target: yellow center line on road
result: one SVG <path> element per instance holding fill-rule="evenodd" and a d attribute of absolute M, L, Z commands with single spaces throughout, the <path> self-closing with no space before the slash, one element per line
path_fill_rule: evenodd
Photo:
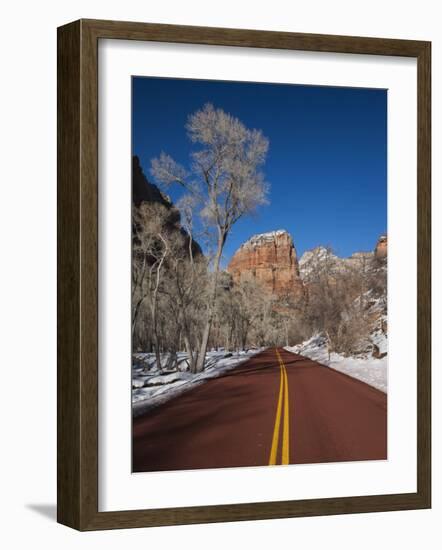
<path fill-rule="evenodd" d="M 280 364 L 280 386 L 278 402 L 272 441 L 272 443 L 269 461 L 269 465 L 276 465 L 279 437 L 280 425 L 282 406 L 284 386 L 284 379 L 282 367 Z"/>
<path fill-rule="evenodd" d="M 286 368 L 281 358 L 280 357 L 282 367 L 284 372 L 285 385 L 284 394 L 284 419 L 283 430 L 282 453 L 282 457 L 281 464 L 285 465 L 289 464 L 289 406 L 288 383 L 288 378 Z"/>
<path fill-rule="evenodd" d="M 288 384 L 288 380 L 286 368 L 278 350 L 276 348 L 276 353 L 280 367 L 280 386 L 275 423 L 273 433 L 271 450 L 269 460 L 269 465 L 276 465 L 279 445 L 279 438 L 282 412 L 283 410 L 282 431 L 282 441 L 281 464 L 285 465 L 289 463 L 289 405 Z"/>

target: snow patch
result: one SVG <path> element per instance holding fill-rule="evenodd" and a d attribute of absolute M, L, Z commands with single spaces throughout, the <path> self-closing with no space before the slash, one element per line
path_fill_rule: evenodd
<path fill-rule="evenodd" d="M 318 246 L 318 247 L 305 251 L 301 257 L 299 261 L 299 265 L 302 266 L 309 263 L 313 258 L 320 260 L 325 260 L 326 258 L 333 259 L 337 259 L 337 256 L 330 252 L 326 247 L 322 246 Z"/>
<path fill-rule="evenodd" d="M 161 359 L 162 370 L 159 369 L 156 363 L 155 354 L 149 353 L 137 353 L 133 355 L 132 378 L 132 395 L 133 415 L 138 416 L 155 407 L 206 381 L 220 376 L 224 373 L 236 367 L 264 349 L 263 348 L 237 352 L 211 351 L 206 354 L 205 369 L 202 373 L 193 374 L 188 371 L 187 353 L 178 353 L 178 370 L 169 371 L 165 370 L 169 358 L 169 354 L 162 354 Z"/>
<path fill-rule="evenodd" d="M 369 252 L 359 251 L 352 254 L 351 256 L 343 258 L 337 256 L 324 246 L 319 246 L 303 253 L 299 261 L 299 266 L 300 274 L 303 279 L 307 279 L 315 272 L 319 269 L 328 269 L 336 274 L 344 272 L 348 269 L 359 269 L 363 267 L 365 263 L 369 265 L 374 256 L 374 252 Z"/>
<path fill-rule="evenodd" d="M 326 339 L 322 335 L 316 334 L 308 340 L 296 346 L 290 347 L 291 346 L 284 347 L 287 351 L 305 356 L 326 366 L 362 381 L 386 393 L 388 388 L 387 371 L 388 364 L 387 355 L 379 359 L 367 354 L 354 357 L 346 357 L 340 354 L 332 352 L 329 360 Z M 373 343 L 377 345 L 381 354 L 387 353 L 387 337 L 380 330 L 372 336 Z"/>
<path fill-rule="evenodd" d="M 288 232 L 282 229 L 277 230 L 252 236 L 249 240 L 242 244 L 240 248 L 253 246 L 252 247 L 260 245 L 264 242 L 269 242 L 274 241 L 276 237 L 280 236 L 285 235 L 289 236 L 291 238 Z"/>

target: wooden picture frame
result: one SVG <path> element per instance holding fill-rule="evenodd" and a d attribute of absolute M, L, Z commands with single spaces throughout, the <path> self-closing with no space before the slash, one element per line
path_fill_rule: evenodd
<path fill-rule="evenodd" d="M 430 196 L 431 86 L 430 82 L 431 46 L 430 42 L 401 40 L 167 25 L 95 20 L 80 20 L 58 28 L 58 462 L 58 522 L 80 530 L 92 530 L 307 516 L 429 508 L 431 504 L 430 303 Z M 417 493 L 411 493 L 222 505 L 107 512 L 98 512 L 98 198 L 97 186 L 98 178 L 98 43 L 99 39 L 115 39 L 276 49 L 412 57 L 417 59 L 418 75 L 418 194 L 417 198 L 418 220 L 418 276 L 417 471 Z"/>

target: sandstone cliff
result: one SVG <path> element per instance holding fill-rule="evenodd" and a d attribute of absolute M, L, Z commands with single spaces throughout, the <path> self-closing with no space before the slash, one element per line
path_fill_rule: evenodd
<path fill-rule="evenodd" d="M 374 254 L 376 258 L 376 259 L 381 260 L 386 259 L 387 255 L 388 249 L 387 235 L 383 235 L 379 237 L 379 238 L 375 248 Z"/>
<path fill-rule="evenodd" d="M 266 289 L 273 294 L 284 299 L 300 299 L 303 295 L 303 284 L 300 277 L 297 257 L 292 238 L 286 230 L 278 230 L 271 232 L 253 236 L 239 248 L 229 263 L 227 270 L 231 275 L 234 282 L 253 277 Z"/>

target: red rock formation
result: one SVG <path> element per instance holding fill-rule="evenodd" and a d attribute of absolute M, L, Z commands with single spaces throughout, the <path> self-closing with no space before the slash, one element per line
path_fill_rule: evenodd
<path fill-rule="evenodd" d="M 381 260 L 386 258 L 388 249 L 387 237 L 388 236 L 384 235 L 380 237 L 379 237 L 378 241 L 376 245 L 374 253 L 376 258 L 376 259 Z"/>
<path fill-rule="evenodd" d="M 284 229 L 272 232 L 253 236 L 236 251 L 228 266 L 227 270 L 232 276 L 234 282 L 253 277 L 270 292 L 282 298 L 291 298 L 298 299 L 303 296 L 303 284 L 300 277 L 297 257 L 292 238 Z"/>

